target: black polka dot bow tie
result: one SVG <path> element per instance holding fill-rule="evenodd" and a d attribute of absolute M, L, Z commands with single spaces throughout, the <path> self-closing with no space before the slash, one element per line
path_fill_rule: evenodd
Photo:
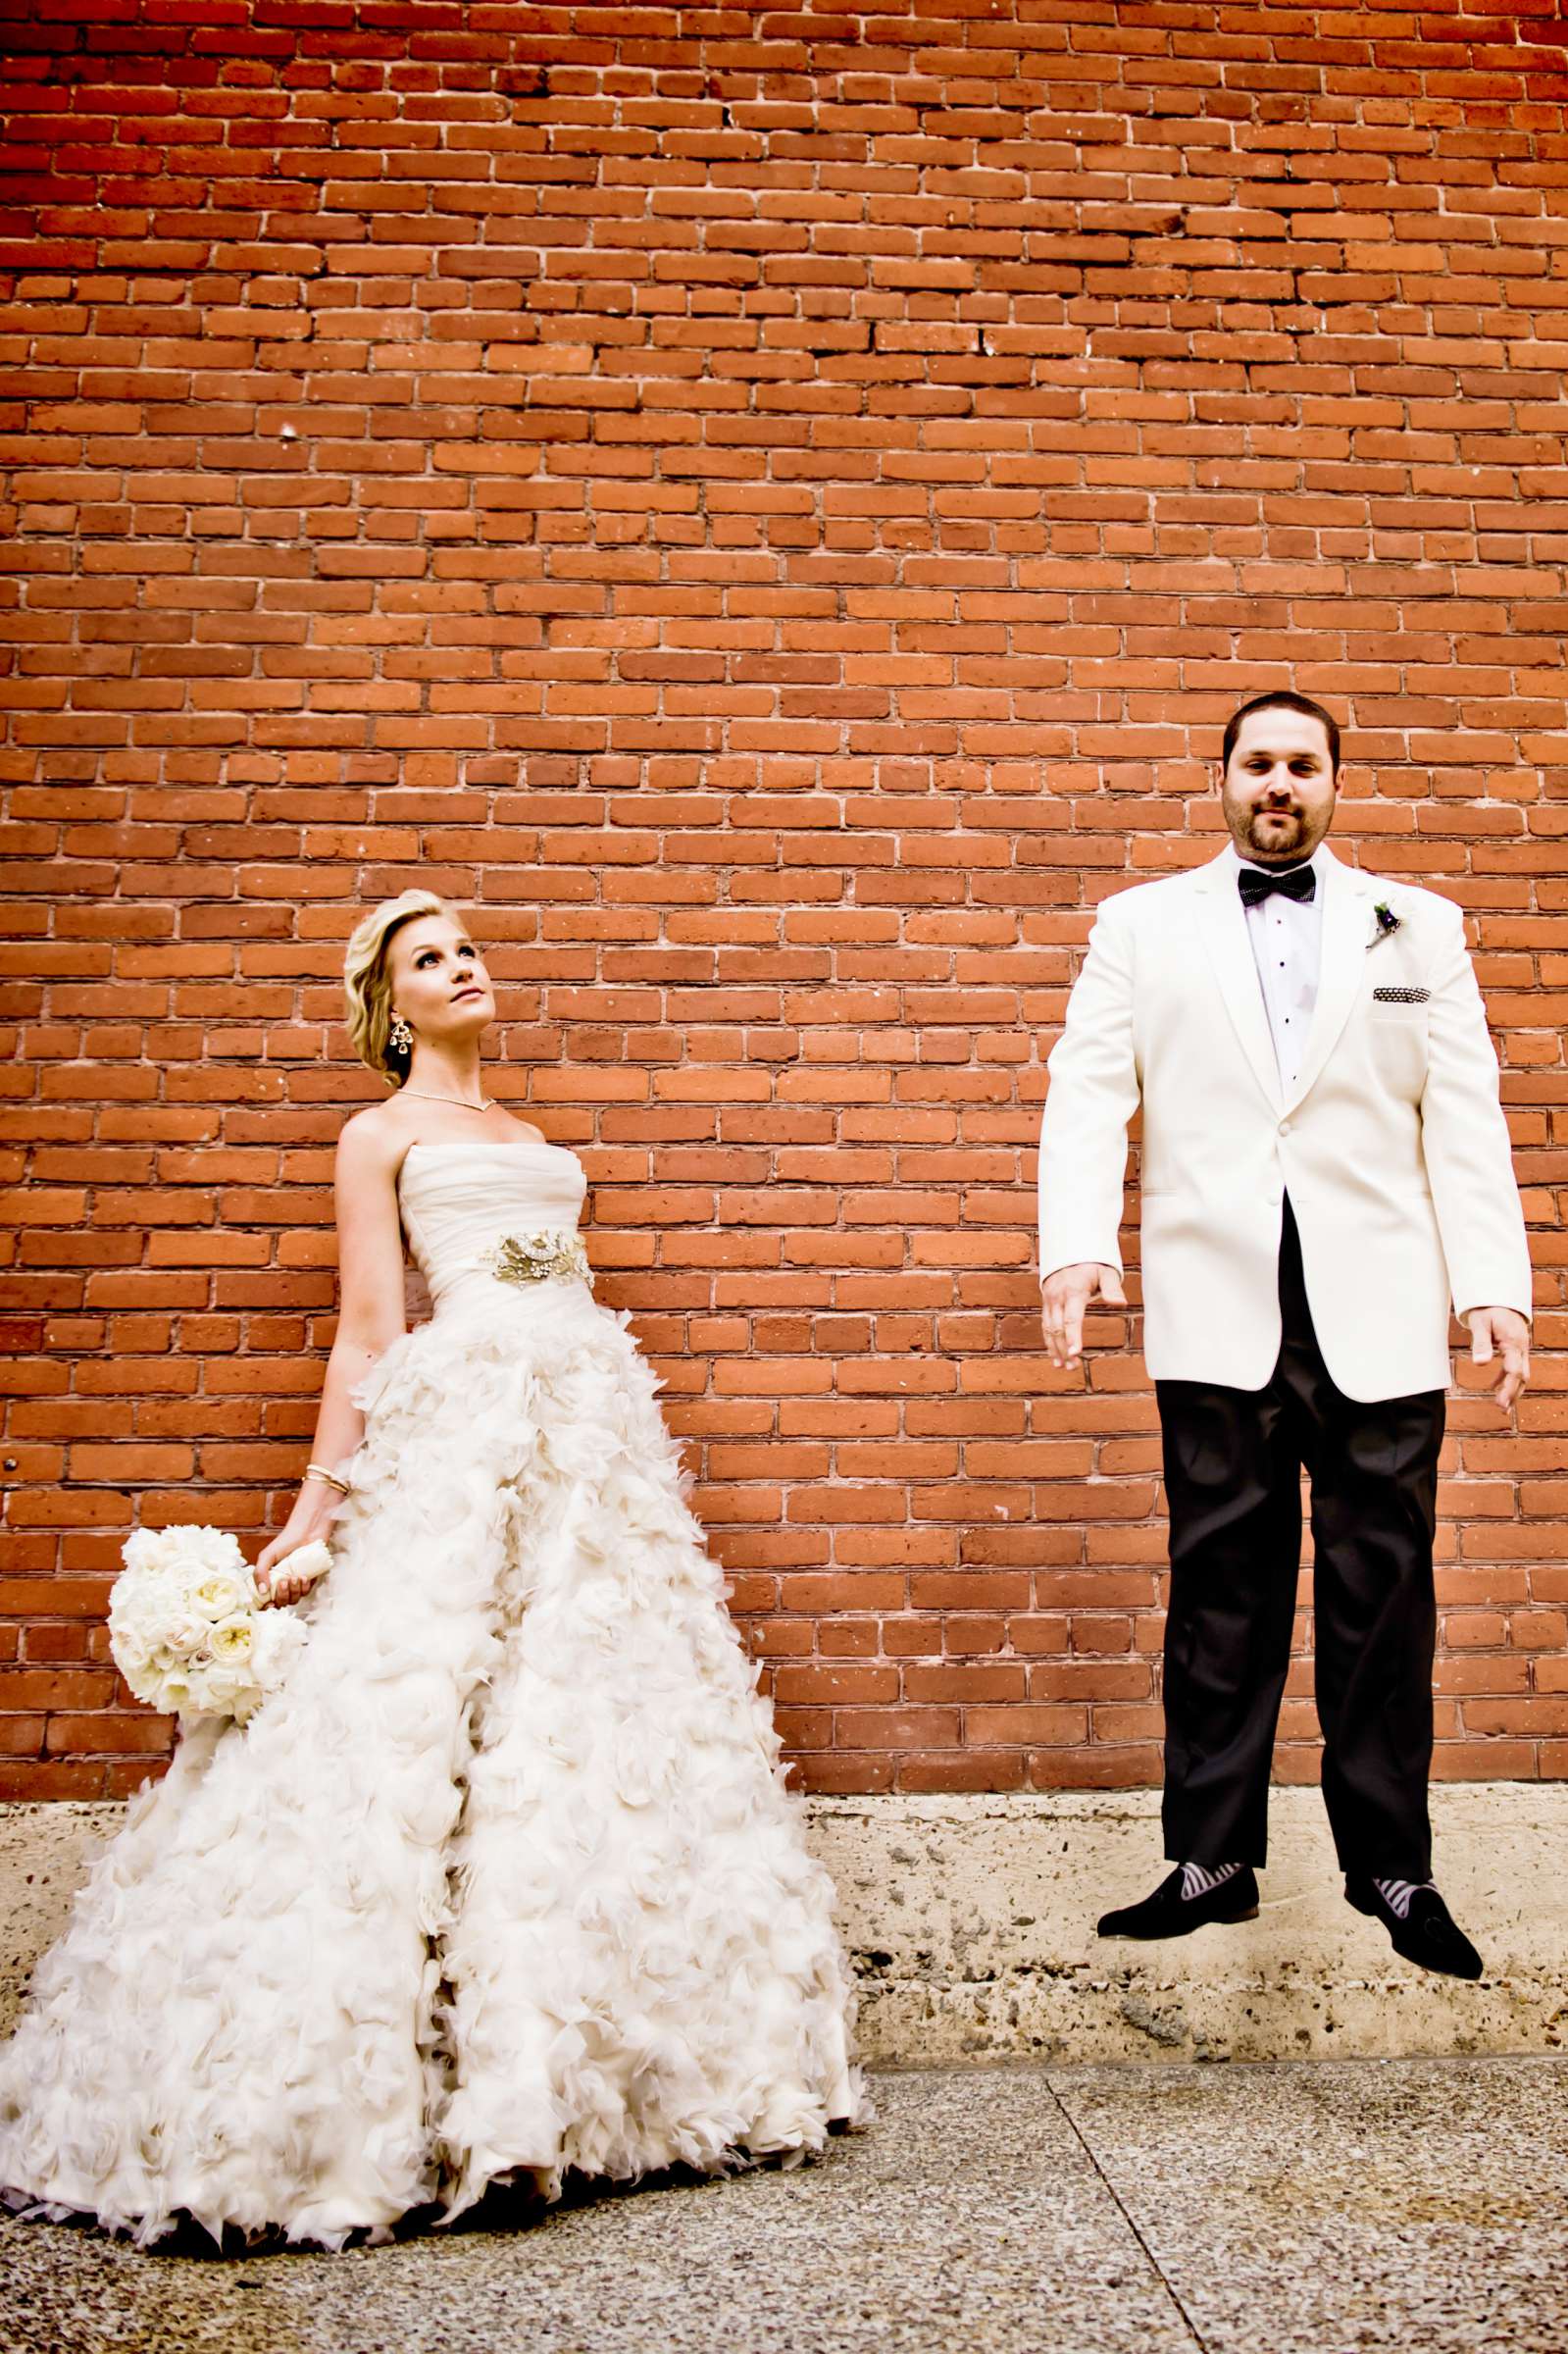
<path fill-rule="evenodd" d="M 1297 902 L 1310 903 L 1315 896 L 1316 873 L 1310 863 L 1283 871 L 1263 871 L 1245 866 L 1239 869 L 1239 889 L 1243 905 L 1249 908 L 1262 902 L 1275 894 L 1283 895 Z"/>

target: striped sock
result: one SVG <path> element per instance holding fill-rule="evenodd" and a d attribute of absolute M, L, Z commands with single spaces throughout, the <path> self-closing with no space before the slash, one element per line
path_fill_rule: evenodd
<path fill-rule="evenodd" d="M 1183 1864 L 1183 1901 L 1189 1901 L 1223 1884 L 1245 1868 L 1240 1863 L 1233 1862 L 1209 1868 L 1195 1863 L 1188 1862 Z"/>
<path fill-rule="evenodd" d="M 1435 1882 L 1429 1879 L 1416 1884 L 1399 1878 L 1374 1878 L 1374 1885 L 1399 1919 L 1407 1919 L 1413 1895 L 1423 1889 L 1435 1889 Z"/>

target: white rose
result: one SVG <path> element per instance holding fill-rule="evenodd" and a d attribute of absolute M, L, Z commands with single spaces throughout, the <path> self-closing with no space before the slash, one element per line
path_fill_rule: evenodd
<path fill-rule="evenodd" d="M 190 1705 L 203 1714 L 233 1714 L 236 1703 L 251 1691 L 252 1685 L 248 1670 L 232 1671 L 213 1664 L 194 1671 L 189 1682 Z"/>
<path fill-rule="evenodd" d="M 210 1621 L 185 1608 L 168 1616 L 163 1625 L 163 1639 L 165 1646 L 178 1658 L 187 1660 L 206 1647 L 210 1632 Z"/>
<path fill-rule="evenodd" d="M 252 1623 L 248 1615 L 238 1614 L 226 1618 L 213 1627 L 210 1638 L 210 1649 L 216 1662 L 235 1663 L 249 1660 L 251 1654 L 253 1633 Z"/>
<path fill-rule="evenodd" d="M 252 1599 L 248 1577 L 243 1580 L 226 1571 L 208 1573 L 192 1588 L 190 1600 L 213 1621 L 224 1619 L 244 1609 Z"/>
<path fill-rule="evenodd" d="M 209 1570 L 242 1574 L 244 1563 L 237 1540 L 231 1532 L 196 1524 L 172 1527 L 162 1532 L 166 1560 L 185 1565 L 196 1565 Z"/>

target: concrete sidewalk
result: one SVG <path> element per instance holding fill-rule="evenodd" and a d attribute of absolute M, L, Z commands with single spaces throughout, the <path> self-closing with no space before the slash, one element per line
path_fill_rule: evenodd
<path fill-rule="evenodd" d="M 662 2182 L 558 2209 L 531 2228 L 486 2218 L 475 2228 L 334 2257 L 289 2254 L 220 2261 L 142 2254 L 91 2232 L 6 2221 L 0 2227 L 0 2348 L 24 2354 L 1344 2354 L 1384 2347 L 1409 2354 L 1564 2354 L 1568 2340 L 1568 2058 L 1069 2068 L 1023 2065 L 884 2073 L 876 2079 L 881 2122 L 811 2168 L 715 2182 Z"/>

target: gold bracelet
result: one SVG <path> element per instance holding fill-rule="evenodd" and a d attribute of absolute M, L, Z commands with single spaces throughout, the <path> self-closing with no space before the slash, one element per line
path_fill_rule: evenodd
<path fill-rule="evenodd" d="M 326 1466 L 313 1461 L 308 1464 L 304 1477 L 308 1480 L 313 1476 L 330 1485 L 345 1496 L 351 1493 L 350 1484 Z"/>

